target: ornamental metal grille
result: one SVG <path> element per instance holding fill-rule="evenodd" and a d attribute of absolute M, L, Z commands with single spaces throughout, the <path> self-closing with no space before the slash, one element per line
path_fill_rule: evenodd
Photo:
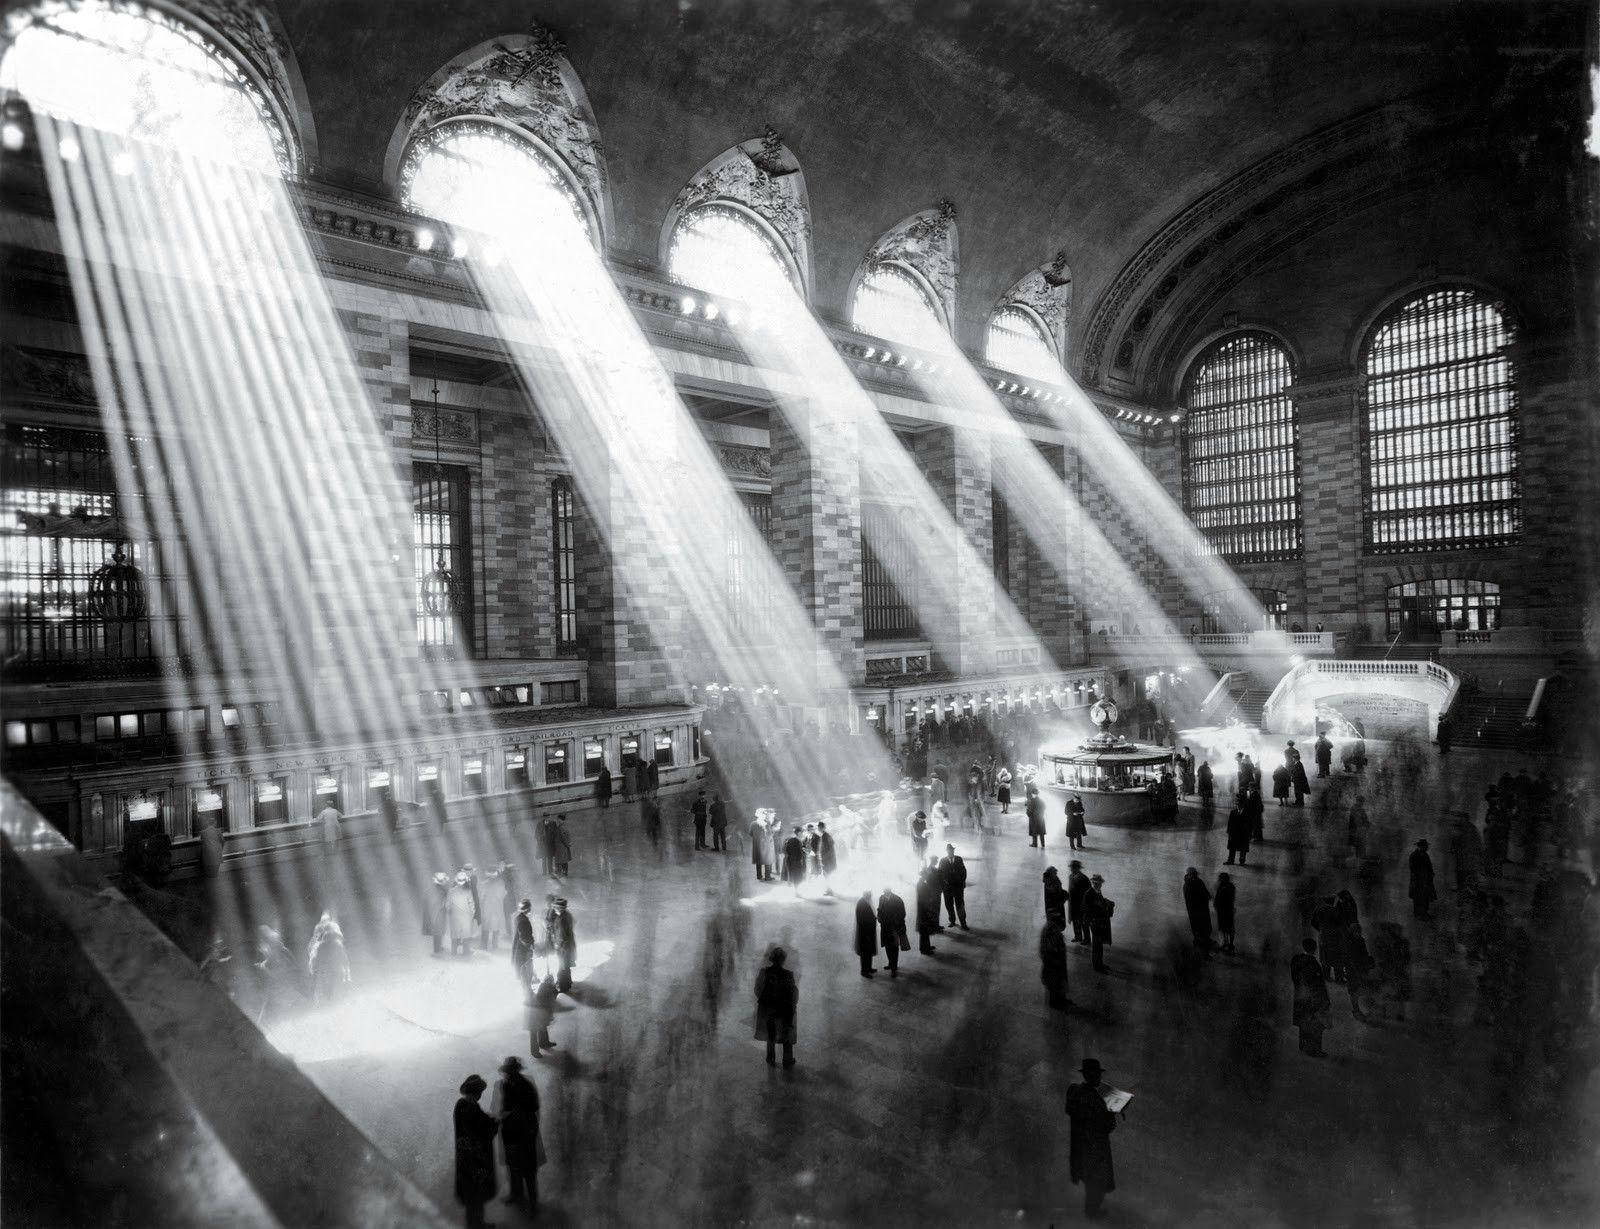
<path fill-rule="evenodd" d="M 1496 583 L 1456 578 L 1446 578 L 1403 583 L 1388 589 L 1386 607 L 1388 636 L 1407 639 L 1436 637 L 1443 630 L 1474 631 L 1492 631 L 1499 625 L 1500 603 L 1499 587 Z"/>
<path fill-rule="evenodd" d="M 1419 295 L 1389 314 L 1372 335 L 1364 364 L 1363 460 L 1366 492 L 1365 547 L 1374 553 L 1483 547 L 1512 543 L 1521 532 L 1516 373 L 1506 349 L 1515 338 L 1502 309 L 1474 289 L 1449 287 Z"/>
<path fill-rule="evenodd" d="M 432 649 L 464 643 L 470 652 L 472 641 L 473 609 L 468 500 L 468 471 L 463 466 L 413 462 L 414 502 L 413 506 L 417 644 Z M 430 613 L 423 600 L 424 581 L 437 569 L 441 555 L 454 583 L 456 613 Z"/>
<path fill-rule="evenodd" d="M 573 652 L 577 647 L 576 536 L 574 497 L 570 481 L 559 477 L 551 485 L 552 514 L 552 549 L 556 628 L 559 652 Z"/>
<path fill-rule="evenodd" d="M 1187 381 L 1183 402 L 1187 411 L 1182 436 L 1184 509 L 1217 555 L 1238 562 L 1279 560 L 1299 556 L 1302 540 L 1297 422 L 1293 402 L 1286 393 L 1294 377 L 1287 352 L 1271 336 L 1257 332 L 1242 332 L 1220 340 L 1198 359 Z"/>
<path fill-rule="evenodd" d="M 997 588 L 1000 593 L 1009 595 L 1011 586 L 1010 551 L 1008 512 L 1003 498 L 999 491 L 991 489 L 991 539 L 993 562 L 993 571 Z"/>
<path fill-rule="evenodd" d="M 910 539 L 909 510 L 863 502 L 862 506 L 862 540 L 864 635 L 869 640 L 904 638 L 920 634 L 915 610 L 905 596 L 906 591 L 916 592 L 917 584 L 917 555 Z"/>
<path fill-rule="evenodd" d="M 129 516 L 128 496 L 117 487 L 114 461 L 103 434 L 50 427 L 15 424 L 6 426 L 0 462 L 0 572 L 4 586 L 4 659 L 11 673 L 115 675 L 154 669 L 158 659 L 180 656 L 187 628 L 177 616 L 176 587 L 183 583 L 181 546 L 128 538 L 139 531 L 140 516 Z M 123 553 L 122 574 L 129 565 L 137 570 L 134 589 L 123 588 L 119 601 L 107 600 L 104 581 L 118 569 L 118 549 Z M 129 461 L 138 469 L 141 447 L 129 445 Z"/>
<path fill-rule="evenodd" d="M 769 571 L 747 556 L 750 538 L 741 525 L 731 524 L 725 534 L 727 605 L 737 629 L 751 643 L 765 643 L 770 637 L 772 618 L 772 594 L 766 581 Z M 754 524 L 760 539 L 771 550 L 772 502 L 769 493 L 741 492 L 739 496 L 744 512 Z"/>

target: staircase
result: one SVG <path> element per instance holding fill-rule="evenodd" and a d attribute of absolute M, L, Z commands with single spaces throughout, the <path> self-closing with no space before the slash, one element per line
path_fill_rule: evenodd
<path fill-rule="evenodd" d="M 1475 747 L 1509 750 L 1520 750 L 1524 744 L 1522 721 L 1531 697 L 1531 688 L 1526 694 L 1506 692 L 1478 692 L 1457 703 L 1452 710 L 1453 743 L 1456 748 L 1466 750 Z"/>
<path fill-rule="evenodd" d="M 1228 693 L 1229 702 L 1221 706 L 1215 714 L 1215 719 L 1219 725 L 1236 719 L 1247 725 L 1260 727 L 1265 704 L 1272 694 L 1272 689 L 1250 686 L 1235 688 L 1230 686 Z"/>

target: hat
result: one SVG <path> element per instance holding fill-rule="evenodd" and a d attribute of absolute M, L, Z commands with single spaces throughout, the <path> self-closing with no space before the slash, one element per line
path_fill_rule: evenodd
<path fill-rule="evenodd" d="M 1097 1059 L 1091 1058 L 1085 1058 L 1080 1065 L 1080 1071 L 1085 1074 L 1099 1074 L 1103 1072 L 1103 1068 L 1101 1064 Z"/>
<path fill-rule="evenodd" d="M 1081 861 L 1075 860 L 1069 861 L 1069 869 L 1076 870 L 1082 870 L 1082 865 Z"/>
<path fill-rule="evenodd" d="M 526 897 L 521 899 L 518 908 L 519 912 L 530 912 L 532 905 L 531 899 Z"/>
<path fill-rule="evenodd" d="M 1416 848 L 1423 850 L 1427 850 L 1429 847 L 1429 842 L 1425 839 L 1421 839 L 1416 842 Z"/>
<path fill-rule="evenodd" d="M 431 880 L 437 886 L 445 886 L 449 884 L 450 880 L 450 876 L 445 872 L 435 872 Z"/>
<path fill-rule="evenodd" d="M 472 1097 L 477 1097 L 487 1088 L 487 1084 L 479 1074 L 472 1074 L 461 1084 L 459 1090 L 462 1095 Z"/>
<path fill-rule="evenodd" d="M 523 1070 L 523 1065 L 520 1059 L 514 1055 L 507 1056 L 500 1066 L 499 1071 L 503 1073 L 510 1073 Z"/>
<path fill-rule="evenodd" d="M 554 903 L 559 908 L 565 909 L 568 905 L 567 899 L 563 897 L 557 897 Z"/>

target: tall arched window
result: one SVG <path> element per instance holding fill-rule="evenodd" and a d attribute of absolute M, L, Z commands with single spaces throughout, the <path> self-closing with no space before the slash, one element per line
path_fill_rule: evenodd
<path fill-rule="evenodd" d="M 1234 561 L 1261 561 L 1294 557 L 1302 550 L 1296 414 L 1287 391 L 1294 377 L 1288 353 L 1270 334 L 1248 331 L 1229 335 L 1208 348 L 1194 363 L 1184 389 L 1185 420 L 1182 435 L 1183 487 L 1186 512 L 1217 554 Z"/>
<path fill-rule="evenodd" d="M 1507 352 L 1514 334 L 1502 308 L 1475 289 L 1456 287 L 1431 290 L 1406 301 L 1387 314 L 1375 329 L 1364 354 L 1363 437 L 1366 496 L 1366 547 L 1373 552 L 1398 552 L 1502 545 L 1515 540 L 1521 529 L 1517 445 L 1517 397 L 1514 366 Z"/>
<path fill-rule="evenodd" d="M 798 292 L 792 271 L 777 242 L 752 215 L 731 205 L 712 203 L 692 209 L 680 217 L 673 232 L 668 255 L 668 276 L 675 282 L 716 296 L 732 298 L 753 305 L 776 301 L 779 295 Z"/>
<path fill-rule="evenodd" d="M 579 194 L 558 165 L 533 142 L 502 125 L 479 120 L 459 120 L 438 125 L 411 143 L 399 172 L 403 201 L 413 210 L 495 234 L 503 228 L 560 226 L 575 240 L 579 232 L 592 245 L 595 228 Z"/>
<path fill-rule="evenodd" d="M 949 341 L 949 335 L 929 293 L 911 272 L 895 264 L 877 264 L 863 277 L 855 293 L 851 316 L 853 328 L 881 338 L 927 349 L 938 348 Z"/>
<path fill-rule="evenodd" d="M 42 3 L 7 18 L 15 32 L 0 69 L 0 91 L 20 93 L 34 110 L 112 136 L 169 147 L 180 152 L 272 173 L 294 171 L 295 154 L 265 95 L 238 65 L 194 28 L 153 7 L 131 4 L 81 3 Z"/>
<path fill-rule="evenodd" d="M 576 554 L 574 496 L 570 481 L 563 477 L 553 480 L 551 487 L 552 521 L 552 551 L 554 590 L 554 609 L 558 647 L 561 652 L 571 651 L 577 644 Z"/>
<path fill-rule="evenodd" d="M 985 358 L 990 365 L 1020 375 L 1035 379 L 1058 383 L 1063 380 L 1063 373 L 1054 349 L 1038 319 L 1030 312 L 1015 305 L 1006 305 L 997 310 L 991 318 L 986 341 Z"/>

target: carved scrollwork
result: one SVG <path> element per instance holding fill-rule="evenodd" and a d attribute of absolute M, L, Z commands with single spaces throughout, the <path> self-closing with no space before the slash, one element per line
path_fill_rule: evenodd
<path fill-rule="evenodd" d="M 723 469 L 731 473 L 747 475 L 770 480 L 772 475 L 770 450 L 761 448 L 729 444 L 718 444 L 719 459 Z"/>
<path fill-rule="evenodd" d="M 937 295 L 946 321 L 954 320 L 959 266 L 959 244 L 955 205 L 944 199 L 935 207 L 907 217 L 883 234 L 869 250 L 864 265 L 865 270 L 879 264 L 897 263 L 913 269 L 925 279 Z"/>
<path fill-rule="evenodd" d="M 672 221 L 695 208 L 721 200 L 736 202 L 760 216 L 778 235 L 805 279 L 809 279 L 811 240 L 810 211 L 802 173 L 771 174 L 755 161 L 760 159 L 773 166 L 776 155 L 762 137 L 734 146 L 702 169 L 677 193 L 671 215 Z M 780 145 L 779 149 L 792 162 L 793 156 Z"/>

